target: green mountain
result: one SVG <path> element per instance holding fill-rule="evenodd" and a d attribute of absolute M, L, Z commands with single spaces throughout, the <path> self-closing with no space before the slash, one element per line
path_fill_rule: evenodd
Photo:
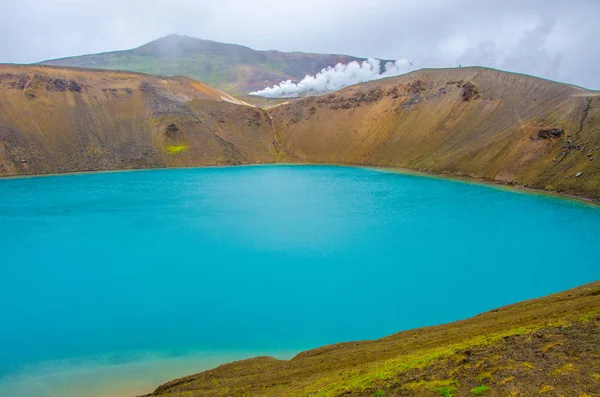
<path fill-rule="evenodd" d="M 329 54 L 314 54 L 297 52 L 259 51 L 244 46 L 217 42 L 178 35 L 170 35 L 133 49 L 71 57 L 45 61 L 40 63 L 46 65 L 125 70 L 167 76 L 184 76 L 198 80 L 232 94 L 244 94 L 277 84 L 284 80 L 299 80 L 308 74 L 314 74 L 327 66 L 354 61 L 361 61 L 365 59 L 345 55 Z"/>

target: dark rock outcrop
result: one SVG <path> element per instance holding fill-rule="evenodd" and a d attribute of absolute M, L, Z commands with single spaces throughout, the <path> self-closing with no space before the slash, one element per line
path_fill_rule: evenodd
<path fill-rule="evenodd" d="M 465 82 L 462 86 L 463 90 L 461 95 L 463 101 L 469 101 L 473 99 L 476 99 L 480 97 L 479 91 L 475 85 L 471 82 Z"/>
<path fill-rule="evenodd" d="M 62 92 L 67 91 L 68 86 L 66 81 L 62 79 L 56 79 L 52 80 L 52 85 L 48 85 L 48 87 L 50 91 L 57 91 Z"/>
<path fill-rule="evenodd" d="M 166 131 L 165 130 L 165 135 L 170 138 L 176 138 L 179 134 L 180 136 L 180 131 L 176 124 L 172 123 L 168 125 Z"/>
<path fill-rule="evenodd" d="M 559 137 L 563 135 L 564 133 L 564 129 L 561 129 L 553 128 L 551 129 L 540 129 L 538 132 L 538 137 L 542 138 L 543 139 L 547 139 L 555 137 Z"/>
<path fill-rule="evenodd" d="M 74 92 L 80 92 L 82 91 L 82 87 L 74 80 L 70 80 L 68 88 L 69 91 Z"/>

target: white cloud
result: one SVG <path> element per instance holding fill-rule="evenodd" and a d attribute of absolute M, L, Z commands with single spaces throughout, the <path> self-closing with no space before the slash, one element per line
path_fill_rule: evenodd
<path fill-rule="evenodd" d="M 523 73 L 541 76 L 551 79 L 557 79 L 561 60 L 561 54 L 550 54 L 546 46 L 548 38 L 555 24 L 553 20 L 545 20 L 524 33 L 513 47 L 505 51 L 499 49 L 494 40 L 481 41 L 475 46 L 468 49 L 457 58 L 457 62 L 463 66 L 482 65 Z"/>
<path fill-rule="evenodd" d="M 130 48 L 171 33 L 246 45 L 258 49 L 348 54 L 366 58 L 395 59 L 406 57 L 419 66 L 455 66 L 459 63 L 473 62 L 542 76 L 600 89 L 600 74 L 596 72 L 600 59 L 600 25 L 597 20 L 600 13 L 600 2 L 596 0 L 506 0 L 502 2 L 467 0 L 436 0 L 425 2 L 410 0 L 377 0 L 371 3 L 360 0 L 306 0 L 299 2 L 268 0 L 156 0 L 149 2 L 142 0 L 0 0 L 1 17 L 0 30 L 0 62 L 28 62 L 79 54 Z"/>

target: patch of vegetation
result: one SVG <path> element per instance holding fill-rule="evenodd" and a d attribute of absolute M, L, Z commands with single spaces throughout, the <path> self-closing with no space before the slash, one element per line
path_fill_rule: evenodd
<path fill-rule="evenodd" d="M 471 393 L 474 395 L 481 395 L 490 390 L 491 388 L 485 385 L 481 385 L 471 389 Z"/>
<path fill-rule="evenodd" d="M 553 371 L 551 375 L 558 376 L 556 375 L 561 375 L 566 373 L 576 371 L 573 364 L 571 362 L 560 367 Z"/>
<path fill-rule="evenodd" d="M 511 382 L 515 380 L 515 377 L 513 376 L 509 376 L 509 377 L 502 379 L 499 383 L 502 385 L 507 384 L 505 383 Z"/>
<path fill-rule="evenodd" d="M 172 146 L 167 146 L 167 148 L 166 149 L 169 154 L 171 154 L 175 155 L 180 153 L 187 149 L 187 146 L 185 145 L 170 145 Z"/>
<path fill-rule="evenodd" d="M 579 317 L 578 321 L 583 322 L 588 322 L 592 320 L 593 319 L 600 317 L 600 310 L 594 310 L 590 312 L 583 315 Z"/>
<path fill-rule="evenodd" d="M 542 350 L 545 353 L 549 351 L 555 347 L 560 345 L 563 343 L 559 341 L 554 341 L 556 342 L 551 342 L 546 345 Z"/>
<path fill-rule="evenodd" d="M 452 397 L 455 395 L 453 394 L 456 390 L 457 389 L 453 386 L 443 386 L 445 387 L 441 387 L 436 390 L 442 397 Z"/>
<path fill-rule="evenodd" d="M 373 393 L 373 397 L 385 397 L 386 395 L 385 391 L 379 390 L 378 390 Z"/>
<path fill-rule="evenodd" d="M 534 365 L 528 362 L 523 362 L 523 366 L 528 369 L 534 369 L 535 367 Z"/>
<path fill-rule="evenodd" d="M 448 379 L 444 380 L 437 380 L 425 381 L 425 380 L 408 383 L 401 387 L 406 390 L 417 391 L 429 391 L 438 393 L 441 397 L 452 397 L 456 389 L 457 381 L 453 379 Z"/>
<path fill-rule="evenodd" d="M 408 390 L 420 390 L 439 391 L 439 389 L 448 388 L 452 388 L 457 385 L 457 381 L 453 379 L 446 380 L 438 380 L 424 381 L 426 380 L 417 381 L 405 384 L 402 388 Z"/>

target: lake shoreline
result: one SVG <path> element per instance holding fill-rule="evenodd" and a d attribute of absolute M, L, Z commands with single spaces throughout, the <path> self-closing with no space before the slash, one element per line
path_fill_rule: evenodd
<path fill-rule="evenodd" d="M 44 174 L 0 175 L 0 180 L 23 179 L 28 178 L 84 175 L 110 173 L 128 172 L 170 170 L 201 169 L 215 169 L 237 167 L 274 166 L 331 166 L 352 167 L 379 170 L 401 174 L 427 177 L 464 182 L 474 184 L 502 188 L 508 191 L 520 192 L 530 194 L 537 194 L 574 201 L 595 206 L 600 206 L 600 198 L 586 196 L 527 186 L 489 178 L 480 178 L 466 175 L 462 175 L 401 167 L 388 167 L 379 165 L 348 163 L 325 163 L 321 162 L 317 163 L 289 162 L 273 162 L 271 163 L 256 163 L 221 165 L 204 165 L 180 167 L 165 167 L 97 170 L 50 173 Z"/>
<path fill-rule="evenodd" d="M 119 359 L 119 355 L 109 353 L 84 357 L 51 360 L 27 364 L 22 370 L 0 376 L 0 395 L 23 396 L 40 395 L 44 389 L 51 389 L 55 393 L 64 397 L 79 397 L 83 395 L 87 397 L 129 397 L 151 393 L 162 384 L 187 373 L 195 373 L 213 369 L 225 364 L 267 355 L 282 360 L 289 360 L 303 349 L 277 350 L 221 350 L 191 351 L 184 354 L 177 354 L 159 351 L 137 352 L 129 352 L 131 359 Z"/>

